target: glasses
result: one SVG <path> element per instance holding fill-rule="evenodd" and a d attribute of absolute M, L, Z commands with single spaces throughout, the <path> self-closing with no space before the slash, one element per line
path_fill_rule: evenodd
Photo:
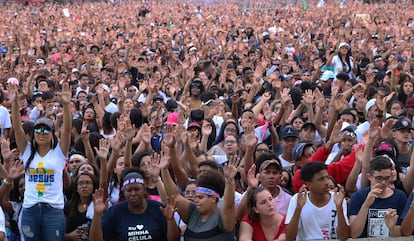
<path fill-rule="evenodd" d="M 238 142 L 234 140 L 227 140 L 225 141 L 224 142 L 225 145 L 230 144 L 234 144 Z"/>
<path fill-rule="evenodd" d="M 256 149 L 256 152 L 263 153 L 267 153 L 270 151 L 267 149 L 263 148 L 260 148 Z"/>
<path fill-rule="evenodd" d="M 134 89 L 129 89 L 126 91 L 131 92 L 136 92 L 136 90 Z"/>
<path fill-rule="evenodd" d="M 191 191 L 185 191 L 185 195 L 190 196 L 195 196 L 196 192 L 195 190 Z"/>
<path fill-rule="evenodd" d="M 234 134 L 238 131 L 235 129 L 229 128 L 225 128 L 225 131 L 232 134 Z"/>
<path fill-rule="evenodd" d="M 42 128 L 35 128 L 34 131 L 35 134 L 42 134 L 47 135 L 51 134 L 51 130 L 50 129 Z"/>
<path fill-rule="evenodd" d="M 89 181 L 80 181 L 76 184 L 79 186 L 84 186 L 85 187 L 94 185 L 93 184 L 93 182 Z"/>
<path fill-rule="evenodd" d="M 391 176 L 384 176 L 386 177 L 380 176 L 374 176 L 374 179 L 378 182 L 382 182 L 384 181 L 389 182 L 391 180 Z"/>

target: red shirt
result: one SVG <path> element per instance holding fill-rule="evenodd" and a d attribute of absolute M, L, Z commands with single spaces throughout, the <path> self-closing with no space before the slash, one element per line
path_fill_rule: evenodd
<path fill-rule="evenodd" d="M 245 215 L 242 219 L 241 221 L 244 222 L 248 223 L 252 228 L 253 230 L 253 235 L 252 240 L 255 241 L 267 241 L 267 240 L 262 227 L 260 223 L 260 220 L 252 221 L 249 219 L 248 215 Z M 279 238 L 280 235 L 285 233 L 285 216 L 283 216 L 283 218 L 281 222 L 277 233 L 275 233 L 274 240 Z"/>
<path fill-rule="evenodd" d="M 343 183 L 347 178 L 353 167 L 356 160 L 355 153 L 354 149 L 350 154 L 344 157 L 338 162 L 333 163 L 329 164 L 327 170 L 329 175 L 331 175 L 335 179 L 337 183 Z M 309 160 L 309 162 L 313 162 L 318 161 L 325 162 L 331 151 L 326 149 L 325 145 L 319 148 L 316 151 Z M 300 179 L 300 168 L 294 173 L 293 180 L 292 178 L 294 192 L 297 193 L 299 189 L 304 183 L 304 181 Z"/>

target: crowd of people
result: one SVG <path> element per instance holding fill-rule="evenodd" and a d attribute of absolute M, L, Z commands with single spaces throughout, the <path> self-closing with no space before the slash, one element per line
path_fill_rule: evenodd
<path fill-rule="evenodd" d="M 169 1 L 73 2 L 64 4 L 44 3 L 3 3 L 0 30 L 0 129 L 1 133 L 0 196 L 0 240 L 16 241 L 141 240 L 241 240 L 304 240 L 411 237 L 414 233 L 414 155 L 413 151 L 414 91 L 414 5 L 399 2 L 383 3 L 300 1 L 292 5 L 261 1 L 252 3 L 208 2 L 190 3 L 178 0 Z"/>

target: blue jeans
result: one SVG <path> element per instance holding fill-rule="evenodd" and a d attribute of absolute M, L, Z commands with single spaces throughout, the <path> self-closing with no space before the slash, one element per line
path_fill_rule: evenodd
<path fill-rule="evenodd" d="M 39 203 L 29 208 L 24 208 L 22 212 L 22 218 L 21 222 L 22 228 L 22 232 L 24 236 L 25 241 L 64 241 L 66 222 L 64 212 L 64 210 L 53 208 L 49 204 L 45 203 Z"/>

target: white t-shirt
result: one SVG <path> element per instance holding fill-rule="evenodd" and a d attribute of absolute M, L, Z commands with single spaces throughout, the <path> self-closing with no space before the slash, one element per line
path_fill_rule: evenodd
<path fill-rule="evenodd" d="M 55 148 L 50 150 L 46 155 L 42 157 L 36 152 L 36 153 L 25 175 L 25 190 L 23 208 L 29 208 L 38 203 L 48 203 L 53 207 L 59 209 L 64 209 L 63 179 L 63 171 L 65 167 L 65 162 L 66 158 L 60 147 L 59 143 Z M 31 144 L 29 141 L 21 158 L 25 166 L 31 154 Z"/>
<path fill-rule="evenodd" d="M 350 78 L 353 78 L 354 76 L 352 69 L 354 68 L 353 59 L 354 58 L 350 57 L 350 65 L 352 66 L 348 66 L 348 63 L 345 62 L 345 67 L 342 63 L 338 55 L 335 55 L 332 60 L 332 64 L 334 68 L 334 72 L 335 76 L 340 72 L 346 72 Z"/>
<path fill-rule="evenodd" d="M 4 213 L 1 207 L 0 208 L 0 234 L 1 232 L 5 234 L 4 235 L 6 234 L 5 217 Z"/>
<path fill-rule="evenodd" d="M 11 122 L 9 111 L 4 106 L 0 105 L 0 123 L 1 133 L 3 136 L 5 128 L 6 129 L 10 129 L 12 127 Z"/>
<path fill-rule="evenodd" d="M 338 217 L 334 200 L 334 194 L 335 193 L 331 192 L 331 197 L 328 203 L 323 207 L 317 207 L 309 200 L 309 191 L 306 196 L 307 199 L 302 209 L 298 226 L 298 230 L 296 240 L 311 240 L 316 239 L 320 240 L 327 239 L 336 239 L 339 237 L 337 235 Z M 296 194 L 291 198 L 286 218 L 285 223 L 289 224 L 295 212 L 297 204 L 297 200 L 298 194 Z M 347 209 L 346 202 L 344 199 L 343 204 L 343 210 L 345 219 L 348 224 L 349 222 L 347 216 Z"/>

